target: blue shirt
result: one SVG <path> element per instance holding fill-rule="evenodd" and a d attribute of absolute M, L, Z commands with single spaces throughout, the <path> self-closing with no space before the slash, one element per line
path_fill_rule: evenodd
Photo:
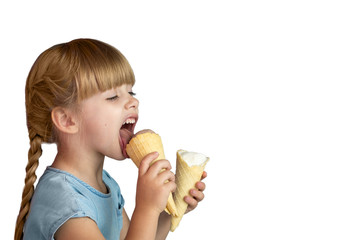
<path fill-rule="evenodd" d="M 122 212 L 124 204 L 124 200 L 119 187 L 115 180 L 105 171 L 103 171 L 103 180 L 108 189 L 108 193 L 106 194 L 100 192 L 84 182 L 67 172 L 53 168 L 48 167 L 40 179 L 33 196 L 31 202 L 30 212 L 24 227 L 24 240 L 53 240 L 55 232 L 68 220 L 72 218 L 88 217 L 95 221 L 104 237 L 108 240 L 119 240 L 122 227 Z"/>

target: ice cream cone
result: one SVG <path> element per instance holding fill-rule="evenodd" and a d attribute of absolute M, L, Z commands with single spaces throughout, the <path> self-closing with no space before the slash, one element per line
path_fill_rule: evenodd
<path fill-rule="evenodd" d="M 159 135 L 150 130 L 146 130 L 146 131 L 143 130 L 135 135 L 126 146 L 126 151 L 129 156 L 138 168 L 139 167 L 142 160 L 146 155 L 152 152 L 158 152 L 159 154 L 158 158 L 153 161 L 152 164 L 156 161 L 161 159 L 165 159 L 165 157 L 162 143 L 161 138 Z"/>
<path fill-rule="evenodd" d="M 177 187 L 174 195 L 176 207 L 178 212 L 178 216 L 172 216 L 171 221 L 171 231 L 175 230 L 179 224 L 187 208 L 188 204 L 184 200 L 185 196 L 189 195 L 189 190 L 195 188 L 196 182 L 200 181 L 203 172 L 206 164 L 209 160 L 209 158 L 200 153 L 188 152 L 184 150 L 177 150 L 176 175 L 176 183 Z"/>
<path fill-rule="evenodd" d="M 165 159 L 165 156 L 161 139 L 159 135 L 150 130 L 145 130 L 147 131 L 142 131 L 135 135 L 126 146 L 126 151 L 129 156 L 138 168 L 142 160 L 146 155 L 152 152 L 158 152 L 159 155 L 151 164 L 161 159 Z M 165 211 L 173 216 L 177 216 L 177 212 L 175 204 L 172 193 L 170 193 L 168 198 L 167 205 Z"/>

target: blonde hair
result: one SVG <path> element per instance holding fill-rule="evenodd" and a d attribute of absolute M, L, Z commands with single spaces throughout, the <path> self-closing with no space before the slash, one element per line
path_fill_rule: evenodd
<path fill-rule="evenodd" d="M 30 142 L 30 148 L 28 154 L 28 162 L 26 168 L 25 184 L 22 195 L 22 200 L 19 213 L 16 224 L 15 235 L 15 240 L 20 240 L 23 236 L 23 228 L 28 214 L 30 210 L 30 201 L 34 192 L 34 184 L 37 178 L 36 174 L 36 170 L 39 164 L 39 159 L 42 153 L 41 143 L 52 143 L 56 142 L 56 137 L 51 118 L 51 111 L 55 106 L 71 107 L 80 101 L 89 97 L 96 93 L 104 91 L 126 84 L 134 85 L 135 79 L 133 72 L 127 60 L 118 50 L 111 46 L 98 40 L 88 39 L 77 39 L 67 43 L 59 44 L 52 47 L 43 52 L 37 59 L 31 69 L 27 79 L 25 93 L 27 124 Z"/>

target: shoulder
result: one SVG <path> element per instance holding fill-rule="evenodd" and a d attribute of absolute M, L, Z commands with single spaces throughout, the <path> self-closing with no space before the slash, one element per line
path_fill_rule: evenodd
<path fill-rule="evenodd" d="M 72 211 L 76 210 L 79 206 L 78 201 L 81 196 L 81 189 L 71 175 L 63 171 L 51 168 L 48 168 L 40 179 L 35 191 L 34 195 L 32 199 L 32 208 L 38 205 L 47 206 L 53 208 L 57 208 L 62 209 L 67 208 L 71 208 Z"/>
<path fill-rule="evenodd" d="M 64 171 L 52 168 L 47 168 L 44 174 L 39 181 L 39 183 L 36 188 L 34 196 L 34 201 L 40 203 L 44 203 L 49 204 L 53 207 L 66 208 L 71 208 L 71 211 L 75 211 L 84 210 L 84 203 L 87 203 L 89 199 L 89 186 L 74 176 Z"/>
<path fill-rule="evenodd" d="M 92 213 L 93 205 L 92 201 L 86 197 L 86 190 L 74 177 L 67 173 L 56 169 L 48 168 L 40 179 L 31 202 L 30 213 L 25 225 L 25 237 L 29 236 L 29 239 L 36 239 L 40 234 L 48 239 L 50 239 L 59 227 L 70 218 L 87 216 L 93 218 L 96 216 Z"/>

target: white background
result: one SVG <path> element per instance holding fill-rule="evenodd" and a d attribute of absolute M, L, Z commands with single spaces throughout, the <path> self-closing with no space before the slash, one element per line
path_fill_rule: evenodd
<path fill-rule="evenodd" d="M 204 153 L 211 158 L 206 169 L 208 173 L 206 197 L 196 210 L 185 216 L 178 229 L 169 235 L 168 239 L 360 239 L 360 233 L 360 110 L 360 8 L 356 1 L 226 1 L 66 1 L 1 1 L 0 6 L 0 63 L 1 79 L 0 96 L 1 116 L 0 120 L 1 150 L 1 239 L 12 239 L 16 217 L 19 210 L 27 160 L 28 142 L 24 101 L 24 88 L 27 75 L 37 56 L 47 48 L 55 44 L 82 37 L 96 38 L 115 46 L 126 56 L 134 70 L 137 81 L 134 89 L 140 102 L 140 120 L 136 129 L 151 128 L 162 136 L 167 157 L 175 167 L 175 151 L 181 148 Z M 137 170 L 131 161 L 118 162 L 108 159 L 105 167 L 118 182 L 125 198 L 127 212 L 131 215 L 134 205 Z M 56 151 L 55 145 L 45 145 L 37 173 L 39 177 L 46 166 L 51 164 Z"/>

